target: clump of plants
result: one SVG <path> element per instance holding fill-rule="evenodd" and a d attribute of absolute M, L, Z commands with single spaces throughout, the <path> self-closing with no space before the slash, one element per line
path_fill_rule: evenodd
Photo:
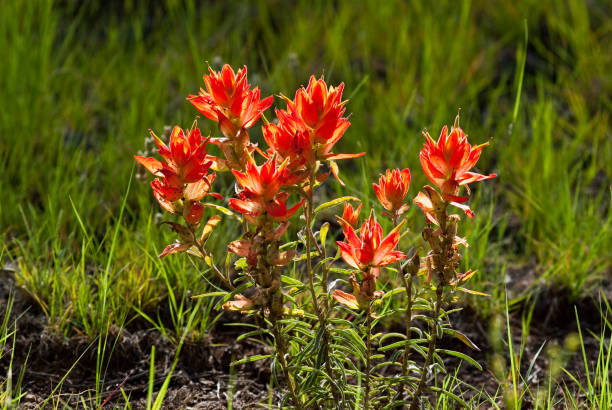
<path fill-rule="evenodd" d="M 248 84 L 246 66 L 236 72 L 226 64 L 219 73 L 211 70 L 204 77 L 205 89 L 187 98 L 202 115 L 215 122 L 224 137 L 217 138 L 204 136 L 195 122 L 188 131 L 175 126 L 167 143 L 152 133 L 163 160 L 139 156 L 135 159 L 156 177 L 151 184 L 155 199 L 165 211 L 178 217 L 166 222 L 178 235 L 178 241 L 165 247 L 160 258 L 183 252 L 202 260 L 207 274 L 218 290 L 202 297 L 219 297 L 219 307 L 253 316 L 252 326 L 239 339 L 256 338 L 269 346 L 268 353 L 242 358 L 235 363 L 268 359 L 274 379 L 283 393 L 283 408 L 349 408 L 360 402 L 364 409 L 404 407 L 415 409 L 434 396 L 447 393 L 455 400 L 462 400 L 436 384 L 437 376 L 446 372 L 442 356 L 455 355 L 478 365 L 465 354 L 438 347 L 441 339 L 448 336 L 476 348 L 466 336 L 453 327 L 446 306 L 457 298 L 458 292 L 471 292 L 462 286 L 475 272 L 460 272 L 461 247 L 468 244 L 457 234 L 462 215 L 450 213 L 457 208 L 470 218 L 474 215 L 467 203 L 470 183 L 496 177 L 471 172 L 486 144 L 471 146 L 459 124 L 459 114 L 450 130 L 445 125 L 437 142 L 425 131 L 425 144 L 419 155 L 421 167 L 432 185 L 425 185 L 412 201 L 421 209 L 427 223 L 421 233 L 423 249 L 401 249 L 401 238 L 410 234 L 405 214 L 411 175 L 409 169 L 387 170 L 372 187 L 384 211 L 370 210 L 360 224 L 362 206 L 358 198 L 347 196 L 317 204 L 315 192 L 332 176 L 341 184 L 338 161 L 360 157 L 366 153 L 346 154 L 333 152 L 350 125 L 342 96 L 344 85 L 328 86 L 323 78 L 311 77 L 307 87 L 298 89 L 293 99 L 281 95 L 285 108 L 275 110 L 276 120 L 268 122 L 263 114 L 272 105 L 273 97 L 261 98 L 259 89 Z M 241 228 L 227 245 L 228 254 L 220 264 L 206 245 L 224 216 L 240 219 Z M 231 172 L 235 180 L 235 196 L 228 200 L 229 209 L 221 205 L 225 199 L 213 190 L 216 172 Z M 266 149 L 250 141 L 249 130 L 262 118 Z M 406 329 L 404 333 L 388 332 L 384 325 L 391 319 L 400 320 Z M 336 224 L 322 221 L 322 216 L 343 205 Z M 379 279 L 383 276 L 398 285 L 383 292 Z M 379 220 L 386 217 L 394 227 L 385 236 Z M 218 148 L 219 156 L 209 155 L 210 146 Z M 330 236 L 339 236 L 334 244 Z"/>

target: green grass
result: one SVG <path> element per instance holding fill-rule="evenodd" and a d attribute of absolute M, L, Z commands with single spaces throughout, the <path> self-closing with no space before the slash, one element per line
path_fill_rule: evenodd
<path fill-rule="evenodd" d="M 345 188 L 331 181 L 328 193 L 362 196 L 365 208 L 377 206 L 371 185 L 387 167 L 410 167 L 413 175 L 411 197 L 425 181 L 417 159 L 424 127 L 435 137 L 461 106 L 461 122 L 474 144 L 490 141 L 477 168 L 499 174 L 498 178 L 475 187 L 471 202 L 477 218 L 461 227 L 470 243 L 463 266 L 479 270 L 469 287 L 492 295 L 488 300 L 469 299 L 485 315 L 504 311 L 505 266 L 534 262 L 542 279 L 577 299 L 597 287 L 601 278 L 610 274 L 612 153 L 610 114 L 612 107 L 612 8 L 604 2 L 552 1 L 500 1 L 495 8 L 471 1 L 409 2 L 346 1 L 254 2 L 229 1 L 198 5 L 194 1 L 165 0 L 150 10 L 130 2 L 110 8 L 92 2 L 80 7 L 68 2 L 10 0 L 3 3 L 0 21 L 0 164 L 0 208 L 1 266 L 10 261 L 18 263 L 17 281 L 43 309 L 52 330 L 66 334 L 78 329 L 94 340 L 114 325 L 121 328 L 140 314 L 178 343 L 188 321 L 196 339 L 206 333 L 215 320 L 211 305 L 187 297 L 211 290 L 199 267 L 181 257 L 155 258 L 173 234 L 157 227 L 160 212 L 147 185 L 131 179 L 134 167 L 132 155 L 142 148 L 149 127 L 161 133 L 165 125 L 189 126 L 196 112 L 184 97 L 200 88 L 207 61 L 216 69 L 223 63 L 248 66 L 250 83 L 261 86 L 263 94 L 291 94 L 313 74 L 323 74 L 332 84 L 345 81 L 352 126 L 338 146 L 338 152 L 366 151 L 368 156 L 341 164 Z M 230 236 L 232 221 L 227 230 L 217 230 L 211 240 L 219 254 Z M 231 196 L 230 178 L 220 177 L 215 189 Z M 414 206 L 408 215 L 417 233 L 422 219 Z M 158 309 L 171 310 L 172 325 L 158 321 Z M 201 120 L 200 126 L 214 134 L 219 133 L 209 121 Z"/>

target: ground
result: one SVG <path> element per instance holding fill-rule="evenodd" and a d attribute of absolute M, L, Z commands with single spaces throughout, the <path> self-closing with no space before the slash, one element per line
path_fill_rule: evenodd
<path fill-rule="evenodd" d="M 52 333 L 47 327 L 43 313 L 27 295 L 15 287 L 12 278 L 4 272 L 0 295 L 1 305 L 6 305 L 10 290 L 16 295 L 11 319 L 18 319 L 12 368 L 14 376 L 24 369 L 22 388 L 24 395 L 21 404 L 24 409 L 36 409 L 51 396 L 51 401 L 78 407 L 85 400 L 95 395 L 96 375 L 96 342 L 76 333 L 69 337 Z M 226 326 L 227 323 L 248 320 L 237 314 L 227 313 L 204 340 L 184 344 L 170 382 L 163 408 L 226 409 L 229 395 L 234 408 L 255 408 L 269 401 L 270 365 L 264 361 L 243 365 L 235 369 L 229 366 L 232 361 L 251 354 L 265 353 L 267 348 L 250 341 L 235 342 L 240 328 Z M 176 345 L 165 339 L 155 330 L 150 330 L 144 320 L 134 320 L 124 329 L 111 331 L 106 346 L 112 346 L 112 352 L 104 363 L 104 386 L 100 395 L 105 409 L 124 404 L 121 390 L 128 396 L 133 408 L 145 408 L 149 383 L 151 348 L 155 347 L 155 368 L 154 391 L 158 391 L 172 366 L 176 351 Z M 550 365 L 546 350 L 553 345 L 563 346 L 567 341 L 567 336 L 577 332 L 574 309 L 578 312 L 586 350 L 590 361 L 597 360 L 598 342 L 594 336 L 601 331 L 600 315 L 595 299 L 586 297 L 573 304 L 568 302 L 567 296 L 548 290 L 541 290 L 535 304 L 531 328 L 522 361 L 522 374 L 535 358 L 528 382 L 532 387 L 542 382 L 548 373 Z M 488 318 L 481 317 L 472 309 L 468 307 L 453 315 L 455 328 L 467 335 L 481 350 L 476 352 L 454 339 L 444 338 L 440 347 L 461 351 L 473 357 L 484 368 L 482 372 L 467 363 L 460 364 L 459 377 L 463 382 L 475 387 L 475 391 L 464 388 L 467 399 L 484 390 L 492 396 L 500 389 L 500 381 L 496 378 L 491 365 L 494 354 Z M 580 380 L 586 378 L 582 356 L 575 350 L 566 353 L 565 368 Z M 520 308 L 510 314 L 511 333 L 516 347 L 520 346 L 522 330 L 521 317 L 523 313 Z M 0 374 L 7 374 L 10 356 L 10 343 L 0 363 Z M 447 370 L 453 372 L 460 361 L 454 358 L 446 361 Z M 569 380 L 566 375 L 560 375 L 559 383 Z M 402 331 L 400 322 L 391 330 Z M 506 333 L 497 335 L 502 343 Z M 276 393 L 271 399 L 273 403 L 279 399 Z M 530 400 L 526 400 L 526 407 L 532 404 Z"/>

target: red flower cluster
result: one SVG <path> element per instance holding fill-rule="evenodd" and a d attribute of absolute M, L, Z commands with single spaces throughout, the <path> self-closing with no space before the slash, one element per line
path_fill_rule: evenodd
<path fill-rule="evenodd" d="M 218 194 L 209 192 L 211 185 L 215 178 L 215 173 L 208 174 L 212 162 L 206 151 L 206 146 L 208 139 L 203 138 L 199 129 L 195 126 L 186 134 L 178 125 L 173 128 L 168 146 L 161 141 L 155 134 L 151 132 L 158 146 L 158 153 L 164 158 L 165 162 L 149 157 L 135 156 L 134 158 L 149 171 L 159 178 L 154 179 L 151 184 L 155 198 L 163 208 L 169 212 L 174 213 L 183 210 L 189 223 L 196 224 L 201 220 L 203 207 L 193 204 L 208 195 L 218 198 L 223 198 Z"/>
<path fill-rule="evenodd" d="M 497 174 L 483 175 L 468 171 L 474 167 L 480 156 L 482 149 L 487 143 L 472 147 L 467 140 L 467 136 L 459 126 L 459 116 L 458 114 L 449 135 L 445 125 L 437 142 L 432 139 L 428 133 L 424 133 L 426 140 L 424 147 L 420 153 L 420 161 L 424 172 L 429 180 L 441 190 L 442 198 L 434 189 L 426 187 L 426 193 L 420 192 L 414 201 L 423 211 L 430 222 L 437 223 L 436 209 L 440 209 L 445 201 L 464 210 L 468 217 L 473 217 L 474 214 L 467 205 L 461 203 L 468 201 L 468 196 L 458 196 L 461 187 L 473 182 L 494 178 Z"/>
<path fill-rule="evenodd" d="M 491 174 L 487 176 L 468 171 L 474 167 L 480 156 L 482 149 L 487 143 L 472 147 L 467 140 L 467 136 L 458 125 L 458 115 L 454 125 L 451 129 L 451 133 L 447 136 L 447 127 L 444 126 L 437 142 L 430 137 L 429 133 L 425 133 L 426 142 L 420 153 L 420 161 L 424 172 L 429 180 L 435 185 L 441 189 L 444 199 L 461 203 L 467 201 L 468 196 L 457 196 L 461 186 L 474 182 L 494 178 L 497 174 Z"/>
<path fill-rule="evenodd" d="M 308 86 L 297 91 L 294 100 L 285 97 L 287 105 L 286 110 L 276 110 L 278 124 L 269 124 L 263 128 L 264 137 L 270 148 L 267 153 L 269 157 L 276 155 L 277 161 L 281 162 L 288 160 L 290 169 L 298 175 L 308 176 L 316 167 L 316 162 L 324 160 L 330 161 L 330 168 L 337 179 L 337 167 L 333 160 L 353 158 L 360 157 L 366 153 L 350 154 L 336 154 L 331 152 L 332 148 L 342 137 L 346 129 L 350 126 L 350 122 L 344 117 L 346 101 L 341 101 L 344 83 L 336 87 L 331 86 L 328 88 L 324 80 L 311 76 Z"/>
<path fill-rule="evenodd" d="M 247 164 L 245 171 L 231 170 L 242 189 L 237 198 L 230 199 L 229 204 L 233 209 L 241 213 L 250 222 L 255 225 L 259 225 L 261 218 L 267 215 L 275 221 L 285 221 L 293 215 L 301 205 L 303 201 L 288 209 L 286 203 L 290 194 L 280 190 L 281 186 L 295 183 L 296 179 L 283 164 L 279 166 L 274 160 L 269 160 L 261 166 L 257 166 L 252 159 Z"/>
<path fill-rule="evenodd" d="M 404 199 L 408 191 L 411 178 L 410 172 L 407 168 L 403 170 L 396 169 L 392 171 L 388 169 L 386 170 L 386 174 L 381 176 L 378 185 L 374 183 L 373 185 L 376 195 L 382 206 L 393 214 L 399 216 L 408 208 L 404 203 Z"/>
<path fill-rule="evenodd" d="M 370 216 L 361 226 L 358 237 L 346 218 L 353 219 L 356 223 L 355 213 L 347 206 L 341 220 L 343 227 L 343 232 L 347 242 L 337 241 L 341 256 L 346 263 L 361 272 L 362 278 L 361 284 L 357 282 L 354 274 L 349 278 L 353 288 L 353 294 L 349 294 L 341 290 L 335 290 L 332 296 L 338 302 L 352 309 L 366 308 L 371 301 L 381 296 L 382 292 L 376 290 L 376 282 L 380 273 L 380 267 L 394 263 L 406 257 L 403 252 L 394 250 L 400 238 L 400 230 L 405 222 L 405 220 L 383 238 L 382 229 L 372 212 Z"/>
<path fill-rule="evenodd" d="M 405 221 L 404 221 L 392 230 L 384 239 L 382 229 L 373 212 L 360 228 L 358 237 L 351 225 L 344 224 L 343 230 L 346 242 L 337 241 L 343 260 L 350 266 L 363 272 L 368 271 L 373 267 L 373 272 L 377 272 L 379 267 L 388 265 L 406 257 L 403 252 L 393 250 L 399 241 L 400 236 L 399 232 Z"/>
<path fill-rule="evenodd" d="M 257 86 L 252 90 L 247 82 L 247 70 L 246 65 L 236 73 L 227 63 L 218 74 L 209 67 L 209 75 L 204 75 L 206 90 L 201 89 L 198 95 L 191 95 L 187 98 L 204 116 L 219 123 L 219 127 L 227 138 L 234 138 L 242 128 L 247 129 L 253 126 L 259 119 L 264 111 L 272 105 L 273 99 L 272 95 L 260 101 L 260 91 Z"/>

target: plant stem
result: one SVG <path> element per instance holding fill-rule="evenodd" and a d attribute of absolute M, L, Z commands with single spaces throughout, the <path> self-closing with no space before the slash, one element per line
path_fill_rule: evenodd
<path fill-rule="evenodd" d="M 372 323 L 371 312 L 371 307 L 369 304 L 366 310 L 366 336 L 367 340 L 366 359 L 365 389 L 364 400 L 364 409 L 367 410 L 369 409 L 370 383 L 371 361 L 371 327 Z"/>
<path fill-rule="evenodd" d="M 218 278 L 227 286 L 229 290 L 233 290 L 234 288 L 229 279 L 230 278 L 226 278 L 216 265 L 212 262 L 212 257 L 208 251 L 204 247 L 197 238 L 194 230 L 192 226 L 188 224 L 188 227 L 193 237 L 193 242 L 196 246 L 203 258 L 207 257 L 211 258 L 210 265 L 213 271 Z"/>
<path fill-rule="evenodd" d="M 325 303 L 325 311 L 323 311 L 319 305 L 314 284 L 314 273 L 312 267 L 312 260 L 311 249 L 314 241 L 320 255 L 325 251 L 320 249 L 314 239 L 314 235 L 311 228 L 313 215 L 313 193 L 315 182 L 315 172 L 313 171 L 309 178 L 309 188 L 307 196 L 306 216 L 306 227 L 307 245 L 306 249 L 307 261 L 307 271 L 311 296 L 313 300 L 313 305 L 319 321 L 319 325 L 323 330 L 323 336 L 322 340 L 325 365 L 326 371 L 330 379 L 334 380 L 334 373 L 331 365 L 329 353 L 329 346 L 330 336 L 327 329 L 327 317 L 329 310 L 329 306 L 326 298 Z M 335 385 L 331 384 L 331 391 L 335 403 L 339 405 L 339 396 Z M 322 280 L 322 286 L 327 292 L 327 267 L 324 267 L 324 272 Z"/>
<path fill-rule="evenodd" d="M 284 342 L 281 335 L 280 325 L 277 320 L 274 320 L 273 326 L 276 349 L 276 354 L 281 365 L 282 370 L 288 386 L 294 405 L 296 409 L 301 410 L 301 404 L 297 394 L 295 384 L 293 379 L 289 373 L 287 364 L 285 359 L 285 355 L 286 355 Z"/>
<path fill-rule="evenodd" d="M 403 273 L 400 260 L 397 263 L 398 272 L 401 278 L 403 284 L 406 291 L 407 305 L 405 313 L 406 331 L 406 339 L 408 342 L 411 338 L 412 316 L 412 274 L 407 281 Z M 402 375 L 407 377 L 408 359 L 410 352 L 410 345 L 406 344 L 404 348 L 404 353 L 402 359 Z M 404 383 L 402 380 L 398 392 L 398 396 L 401 400 L 404 390 Z M 395 214 L 394 213 L 393 220 L 394 227 L 397 227 L 398 223 L 399 215 Z"/>
<path fill-rule="evenodd" d="M 405 314 L 406 330 L 406 339 L 408 342 L 411 338 L 412 314 L 412 276 L 411 274 L 407 280 L 404 275 L 400 272 L 407 296 L 407 305 Z M 406 344 L 404 348 L 404 352 L 402 360 L 402 374 L 407 377 L 408 369 L 408 360 L 410 352 L 410 345 Z M 403 394 L 404 386 L 404 381 L 400 385 L 399 392 L 398 392 L 400 399 Z"/>
<path fill-rule="evenodd" d="M 416 410 L 419 402 L 420 396 L 424 388 L 427 375 L 427 369 L 430 365 L 433 358 L 433 354 L 435 350 L 437 339 L 437 326 L 442 296 L 443 286 L 442 284 L 438 284 L 436 291 L 436 299 L 433 318 L 434 322 L 431 326 L 431 335 L 426 359 L 422 371 L 420 380 L 417 389 L 414 394 L 410 407 L 410 410 Z"/>
<path fill-rule="evenodd" d="M 309 183 L 309 190 L 307 196 L 306 213 L 305 217 L 306 221 L 306 240 L 307 244 L 306 248 L 307 270 L 309 285 L 315 311 L 320 320 L 322 319 L 322 313 L 319 306 L 316 293 L 314 286 L 314 273 L 312 269 L 312 259 L 311 250 L 312 246 L 311 227 L 313 212 L 313 203 L 312 203 L 314 183 L 314 172 L 310 174 Z"/>

